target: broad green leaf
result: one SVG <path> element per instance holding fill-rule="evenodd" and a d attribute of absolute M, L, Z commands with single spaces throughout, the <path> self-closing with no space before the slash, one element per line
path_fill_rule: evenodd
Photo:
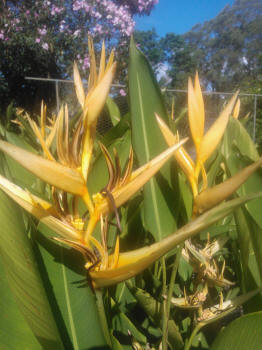
<path fill-rule="evenodd" d="M 130 129 L 130 118 L 129 113 L 126 113 L 121 119 L 119 123 L 112 128 L 105 134 L 102 137 L 101 135 L 100 142 L 101 142 L 105 145 L 104 146 L 108 147 L 118 138 L 119 138 L 123 137 L 126 131 Z"/>
<path fill-rule="evenodd" d="M 257 161 L 259 157 L 258 153 L 256 149 L 255 145 L 246 130 L 243 126 L 238 120 L 231 118 L 229 122 L 221 149 L 221 151 L 225 158 L 226 162 L 226 166 L 229 172 L 229 176 L 232 176 L 247 165 L 246 159 L 250 159 L 252 161 Z M 256 171 L 237 191 L 238 195 L 241 196 L 252 192 L 259 191 L 262 187 L 262 175 L 261 171 Z M 247 209 L 252 217 L 254 218 L 258 225 L 262 228 L 262 221 L 259 208 L 261 207 L 262 203 L 262 199 L 258 199 L 253 202 L 246 205 Z"/>
<path fill-rule="evenodd" d="M 37 262 L 33 250 L 33 245 L 32 241 L 28 236 L 25 227 L 22 212 L 1 190 L 0 195 L 0 250 L 1 258 L 6 274 L 7 279 L 15 300 L 20 310 L 32 331 L 35 336 L 43 348 L 47 348 L 64 349 L 61 341 L 50 305 L 46 295 L 45 289 L 39 271 Z M 12 342 L 12 338 L 10 338 L 10 344 Z"/>
<path fill-rule="evenodd" d="M 260 349 L 262 342 L 262 312 L 257 312 L 251 314 L 245 315 L 235 320 L 219 333 L 219 334 L 212 345 L 211 350 L 233 350 L 231 349 L 243 350 Z"/>
<path fill-rule="evenodd" d="M 230 118 L 225 135 L 224 140 L 224 144 L 222 148 L 223 153 L 226 158 L 230 155 L 232 147 L 237 147 L 241 154 L 245 156 L 254 161 L 258 160 L 259 156 L 254 143 L 251 138 L 247 131 L 238 119 Z"/>
<path fill-rule="evenodd" d="M 132 130 L 132 138 L 134 150 L 140 166 L 146 163 L 166 148 L 167 148 L 155 118 L 156 113 L 167 122 L 168 120 L 161 93 L 151 68 L 146 58 L 136 47 L 132 38 L 130 49 L 129 78 L 129 88 Z M 161 239 L 174 231 L 176 227 L 174 215 L 174 206 L 175 196 L 172 190 L 171 186 L 170 165 L 166 165 L 144 188 L 144 220 L 146 227 L 154 236 L 157 241 Z"/>
<path fill-rule="evenodd" d="M 43 278 L 46 282 L 47 295 L 55 311 L 57 325 L 64 338 L 66 349 L 79 350 L 91 349 L 97 347 L 107 346 L 106 345 L 101 327 L 96 306 L 95 296 L 89 285 L 82 257 L 79 253 L 71 249 L 64 248 L 51 239 L 53 233 L 42 224 L 40 224 L 38 233 L 35 237 L 38 243 L 39 257 L 42 263 L 41 271 Z"/>
<path fill-rule="evenodd" d="M 234 214 L 238 236 L 238 240 L 239 244 L 241 261 L 242 272 L 242 276 L 243 282 L 247 281 L 249 256 L 253 253 L 253 251 L 252 244 L 250 236 L 251 235 L 250 231 L 243 208 L 237 208 L 234 213 Z"/>
<path fill-rule="evenodd" d="M 19 309 L 15 301 L 12 293 L 9 287 L 2 264 L 0 264 L 0 310 L 1 314 L 0 321 L 0 327 L 1 331 L 0 336 L 0 348 L 3 350 L 15 350 L 20 349 L 41 350 L 42 348 L 39 342 L 38 342 L 29 326 Z"/>
<path fill-rule="evenodd" d="M 261 169 L 259 169 L 247 179 L 245 183 L 241 185 L 237 192 L 238 196 L 242 196 L 248 193 L 254 193 L 258 191 L 262 188 L 262 174 Z M 226 166 L 230 173 L 230 176 L 232 176 L 249 164 L 245 161 L 246 160 L 238 155 L 233 150 L 227 161 Z M 260 227 L 262 228 L 262 222 L 261 211 L 260 209 L 262 205 L 262 199 L 258 199 L 252 203 L 246 203 L 246 207 L 249 213 Z"/>
<path fill-rule="evenodd" d="M 113 99 L 108 96 L 106 102 L 106 106 L 109 113 L 110 118 L 114 126 L 120 122 L 121 116 L 119 109 L 117 105 L 114 101 Z"/>
<path fill-rule="evenodd" d="M 261 229 L 256 223 L 250 215 L 246 209 L 247 208 L 242 207 L 237 209 L 234 213 L 235 219 L 237 226 L 238 239 L 239 243 L 240 253 L 242 272 L 241 276 L 242 282 L 242 290 L 246 292 L 251 290 L 261 285 L 262 277 L 262 268 L 261 264 L 262 250 L 261 252 L 262 244 L 261 240 L 262 238 L 262 234 Z M 249 310 L 255 311 L 258 307 L 262 305 L 262 295 L 260 294 L 255 297 L 249 302 L 244 306 Z"/>

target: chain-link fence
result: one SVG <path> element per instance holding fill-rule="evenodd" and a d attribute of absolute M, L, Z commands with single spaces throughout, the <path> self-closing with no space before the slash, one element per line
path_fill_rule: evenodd
<path fill-rule="evenodd" d="M 256 94 L 240 93 L 239 96 L 241 101 L 240 118 L 245 118 L 245 124 L 250 134 L 254 141 L 259 139 L 262 144 L 262 95 Z M 46 85 L 46 89 L 53 89 L 56 97 L 56 112 L 58 112 L 62 103 L 67 103 L 70 107 L 70 114 L 74 115 L 77 110 L 79 110 L 79 106 L 74 89 L 73 80 L 68 80 L 30 77 L 26 77 L 27 80 L 36 80 Z M 217 92 L 203 91 L 204 96 L 206 117 L 206 127 L 208 128 L 218 116 L 224 105 L 234 93 L 232 92 Z M 169 89 L 162 89 L 169 112 L 174 100 L 174 117 L 177 118 L 183 113 L 184 107 L 187 106 L 187 90 Z M 126 86 L 119 84 L 113 84 L 111 90 L 111 94 L 118 106 L 122 115 L 128 112 L 128 104 L 125 96 L 126 92 Z M 106 113 L 100 119 L 98 127 L 102 133 L 109 129 L 112 125 L 110 119 Z M 189 135 L 188 134 L 188 123 L 182 120 L 181 122 L 182 133 Z"/>

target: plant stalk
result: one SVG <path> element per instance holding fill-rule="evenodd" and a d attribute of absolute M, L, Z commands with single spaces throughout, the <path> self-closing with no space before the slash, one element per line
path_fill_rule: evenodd
<path fill-rule="evenodd" d="M 103 334 L 105 338 L 107 345 L 111 347 L 109 348 L 112 348 L 112 343 L 107 321 L 104 305 L 103 299 L 102 292 L 100 289 L 96 289 L 98 290 L 95 290 L 96 297 L 96 301 L 100 323 L 102 328 Z"/>

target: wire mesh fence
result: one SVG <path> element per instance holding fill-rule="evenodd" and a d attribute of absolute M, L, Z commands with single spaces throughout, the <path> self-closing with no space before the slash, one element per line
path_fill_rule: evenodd
<path fill-rule="evenodd" d="M 245 118 L 245 124 L 251 136 L 255 142 L 258 138 L 262 140 L 262 94 L 256 94 L 240 93 L 239 96 L 241 101 L 240 118 Z M 68 80 L 30 77 L 26 77 L 27 80 L 33 80 L 38 81 L 48 89 L 53 89 L 56 97 L 56 105 L 55 109 L 57 114 L 62 103 L 67 103 L 70 107 L 70 114 L 73 115 L 79 110 L 79 106 L 74 88 L 73 80 Z M 203 91 L 204 96 L 206 119 L 206 128 L 208 128 L 218 116 L 224 105 L 230 98 L 233 94 L 233 92 L 221 92 Z M 174 118 L 179 117 L 187 103 L 187 90 L 169 89 L 162 89 L 168 110 L 171 111 L 171 106 L 174 100 Z M 128 104 L 125 96 L 126 92 L 126 86 L 121 84 L 112 84 L 111 93 L 120 110 L 121 116 L 128 112 Z M 100 119 L 98 127 L 101 133 L 103 133 L 107 130 L 112 127 L 111 121 L 106 112 Z M 188 134 L 188 124 L 182 121 L 181 123 L 182 134 Z"/>

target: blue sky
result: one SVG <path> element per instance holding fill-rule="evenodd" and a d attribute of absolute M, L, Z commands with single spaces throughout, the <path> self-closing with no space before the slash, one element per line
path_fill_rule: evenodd
<path fill-rule="evenodd" d="M 136 17 L 136 29 L 141 30 L 148 30 L 154 27 L 159 35 L 162 36 L 169 32 L 173 32 L 177 34 L 182 34 L 188 31 L 197 23 L 202 23 L 215 17 L 227 4 L 232 5 L 233 0 L 159 0 L 159 2 L 151 13 L 150 16 Z"/>

